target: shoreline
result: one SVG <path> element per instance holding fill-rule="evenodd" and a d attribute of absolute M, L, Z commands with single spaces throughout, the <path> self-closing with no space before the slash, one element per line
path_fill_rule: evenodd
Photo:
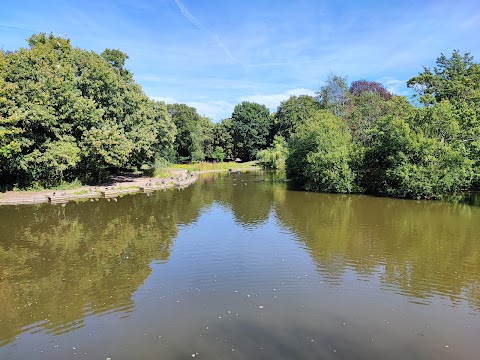
<path fill-rule="evenodd" d="M 150 193 L 171 188 L 183 189 L 189 186 L 197 181 L 199 175 L 204 173 L 221 172 L 228 172 L 229 169 L 196 171 L 189 173 L 187 169 L 170 170 L 171 176 L 167 178 L 161 178 L 130 175 L 119 175 L 111 177 L 111 182 L 107 185 L 87 186 L 66 190 L 43 190 L 30 192 L 14 191 L 9 191 L 4 193 L 0 193 L 0 206 L 13 205 L 29 205 L 49 203 L 52 204 L 65 204 L 71 201 L 86 200 L 94 201 L 97 199 L 114 199 L 129 194 Z M 250 171 L 259 170 L 259 168 L 248 168 L 236 169 L 232 168 L 231 171 Z"/>

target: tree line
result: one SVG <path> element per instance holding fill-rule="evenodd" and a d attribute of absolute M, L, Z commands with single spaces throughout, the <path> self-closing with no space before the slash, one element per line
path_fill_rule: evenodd
<path fill-rule="evenodd" d="M 12 187 L 26 187 L 36 183 L 47 187 L 78 179 L 84 183 L 98 182 L 119 171 L 139 169 L 169 162 L 239 159 L 243 161 L 258 160 L 263 166 L 286 170 L 288 177 L 306 190 L 346 193 L 361 192 L 411 198 L 438 198 L 478 187 L 480 183 L 480 113 L 480 67 L 469 54 L 461 55 L 457 50 L 448 58 L 442 54 L 433 69 L 426 68 L 406 84 L 417 93 L 412 105 L 406 97 L 392 94 L 379 82 L 360 80 L 348 84 L 347 78 L 332 74 L 314 96 L 293 96 L 280 104 L 273 114 L 262 104 L 243 102 L 236 105 L 230 118 L 214 123 L 209 118 L 199 115 L 195 108 L 182 104 L 167 104 L 149 99 L 124 65 L 129 56 L 119 50 L 107 49 L 100 54 L 72 47 L 69 40 L 45 34 L 36 34 L 28 39 L 28 47 L 12 52 L 0 51 L 0 183 Z"/>

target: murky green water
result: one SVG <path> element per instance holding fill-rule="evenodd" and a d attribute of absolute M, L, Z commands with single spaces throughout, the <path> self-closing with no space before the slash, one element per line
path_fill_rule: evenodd
<path fill-rule="evenodd" d="M 204 177 L 190 188 L 143 195 L 126 196 L 117 200 L 38 206 L 0 207 L 0 359 L 185 359 L 190 358 L 223 359 L 476 359 L 480 351 L 480 208 L 466 205 L 398 200 L 363 196 L 346 196 L 287 191 L 284 184 L 270 181 L 273 174 L 212 174 Z"/>

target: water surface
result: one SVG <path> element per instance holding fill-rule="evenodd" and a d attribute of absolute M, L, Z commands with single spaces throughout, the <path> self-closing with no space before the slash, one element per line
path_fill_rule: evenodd
<path fill-rule="evenodd" d="M 107 200 L 59 205 L 0 207 L 0 359 L 177 359 L 197 357 L 209 359 L 475 359 L 480 351 L 480 208 L 466 205 L 357 196 L 331 195 L 290 191 L 270 173 L 246 174 L 209 174 L 187 189 L 126 196 L 116 202 Z"/>

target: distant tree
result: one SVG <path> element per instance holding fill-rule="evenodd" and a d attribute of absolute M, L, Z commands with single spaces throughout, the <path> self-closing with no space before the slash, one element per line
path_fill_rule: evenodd
<path fill-rule="evenodd" d="M 243 160 L 251 160 L 255 159 L 256 153 L 260 150 L 268 147 L 268 139 L 272 125 L 271 120 L 270 113 L 266 106 L 255 103 L 247 102 L 243 102 L 235 106 L 232 116 L 232 126 L 235 151 L 235 155 Z"/>
<path fill-rule="evenodd" d="M 352 82 L 349 89 L 350 93 L 355 96 L 359 96 L 363 93 L 376 94 L 381 98 L 385 100 L 391 100 L 392 95 L 381 83 L 377 82 L 369 81 L 363 79 Z"/>
<path fill-rule="evenodd" d="M 234 159 L 234 148 L 233 137 L 232 120 L 228 118 L 229 119 L 224 119 L 218 123 L 214 124 L 213 133 L 213 141 L 215 148 L 220 147 L 223 149 L 226 159 Z"/>
<path fill-rule="evenodd" d="M 324 110 L 326 109 L 336 116 L 342 117 L 345 116 L 351 104 L 351 95 L 347 83 L 347 77 L 343 78 L 337 75 L 330 74 L 324 86 L 322 86 L 317 94 L 316 99 Z"/>
<path fill-rule="evenodd" d="M 225 158 L 225 153 L 222 147 L 218 146 L 217 146 L 212 154 L 212 157 L 216 160 L 220 162 L 223 162 Z"/>
<path fill-rule="evenodd" d="M 274 115 L 274 133 L 282 137 L 287 141 L 289 140 L 291 133 L 295 131 L 296 127 L 308 120 L 314 113 L 320 109 L 320 106 L 313 97 L 306 95 L 297 96 L 292 96 L 287 100 L 281 102 L 277 109 L 277 111 Z"/>
<path fill-rule="evenodd" d="M 261 150 L 257 153 L 256 157 L 258 161 L 261 165 L 271 169 L 285 170 L 285 163 L 288 153 L 288 148 L 287 143 L 282 136 L 276 135 L 271 146 L 267 149 Z"/>
<path fill-rule="evenodd" d="M 211 158 L 213 153 L 215 149 L 214 140 L 214 135 L 215 137 L 214 130 L 215 126 L 210 119 L 210 118 L 202 116 L 200 121 L 201 125 L 202 137 L 202 148 L 205 156 Z"/>
<path fill-rule="evenodd" d="M 213 125 L 209 118 L 203 117 L 198 114 L 195 108 L 182 104 L 167 104 L 168 112 L 171 116 L 177 128 L 176 147 L 177 156 L 180 158 L 189 158 L 193 161 L 201 161 L 205 159 L 205 156 L 211 156 L 213 149 Z"/>

